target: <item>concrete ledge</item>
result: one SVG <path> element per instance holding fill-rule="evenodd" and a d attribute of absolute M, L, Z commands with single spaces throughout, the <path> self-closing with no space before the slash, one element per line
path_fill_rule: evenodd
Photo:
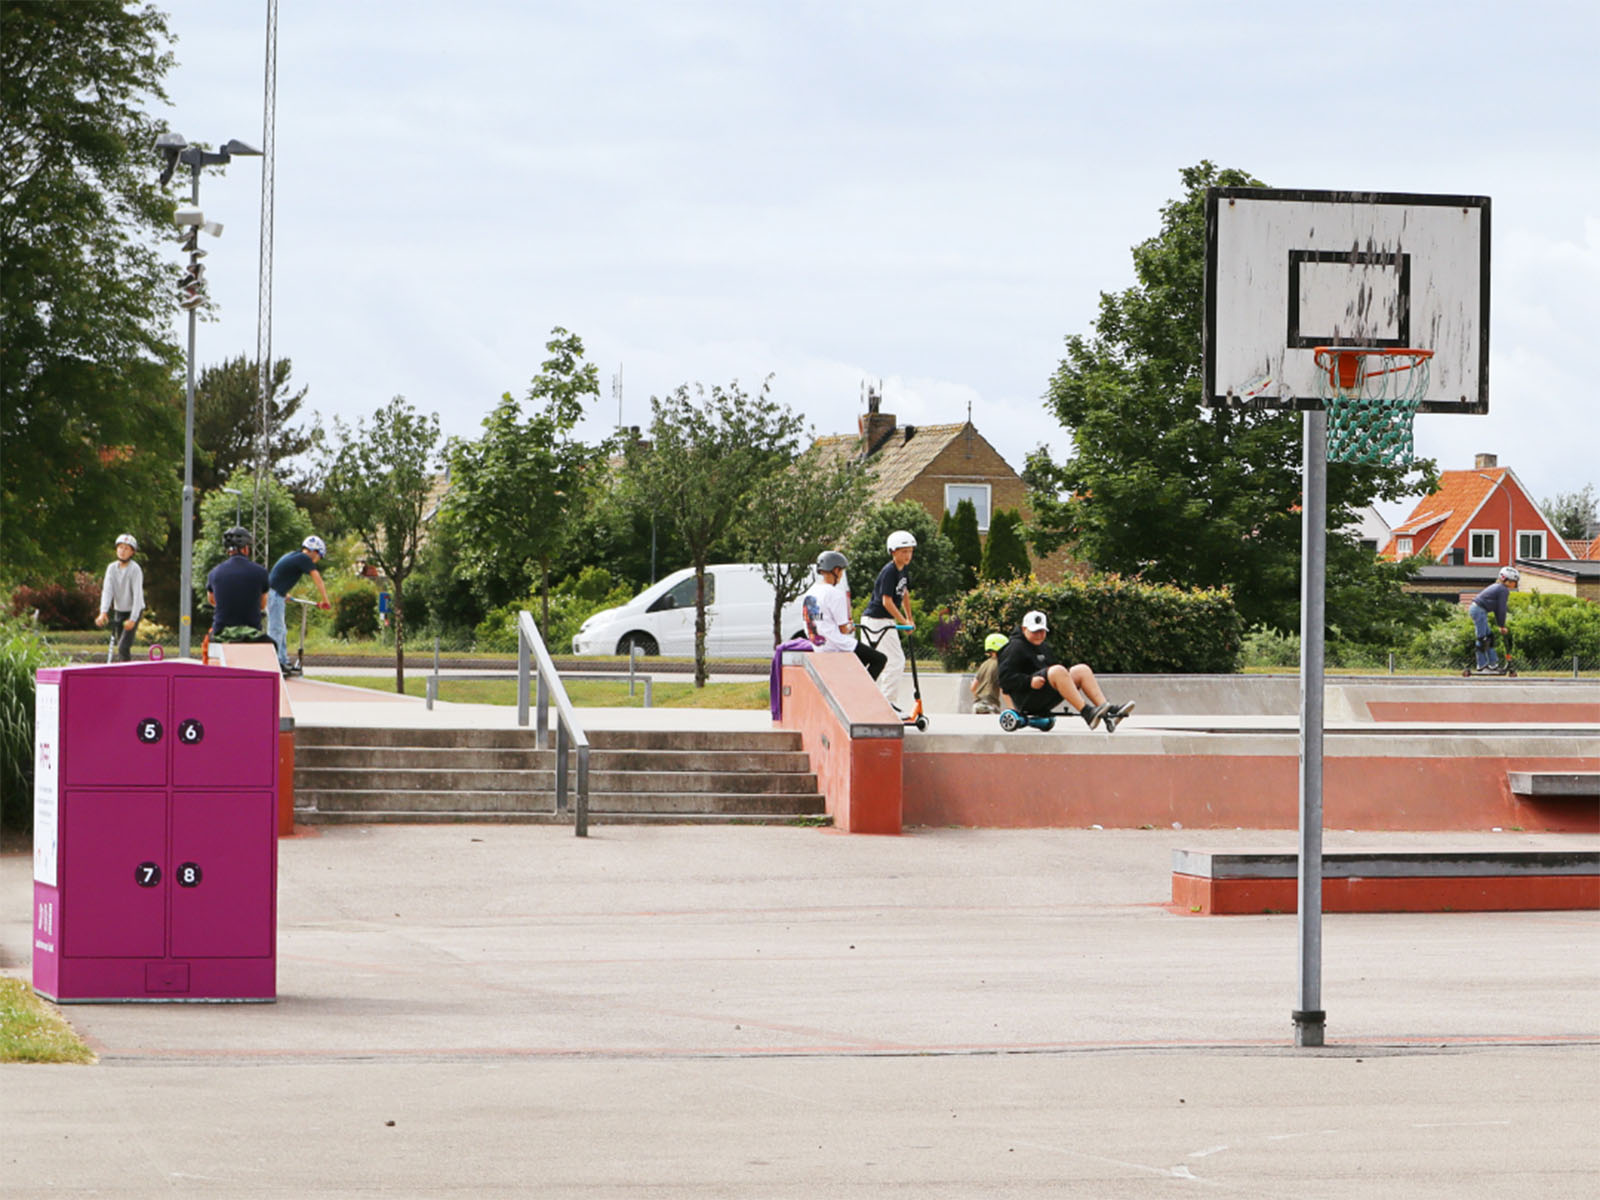
<path fill-rule="evenodd" d="M 853 654 L 798 654 L 799 662 L 785 661 L 782 670 L 783 708 L 781 727 L 799 732 L 835 827 L 851 833 L 899 834 L 902 830 L 902 768 L 903 726 Z"/>
<path fill-rule="evenodd" d="M 1521 772 L 1508 772 L 1508 779 L 1511 792 L 1515 795 L 1534 797 L 1579 797 L 1589 799 L 1600 798 L 1600 772 L 1549 772 L 1543 773 Z"/>
<path fill-rule="evenodd" d="M 1600 909 L 1600 848 L 1569 850 L 1326 852 L 1323 857 L 1323 909 L 1328 912 L 1412 912 Z M 1172 902 L 1179 910 L 1202 915 L 1228 915 L 1296 912 L 1298 903 L 1298 856 L 1294 853 L 1180 851 L 1173 851 Z"/>

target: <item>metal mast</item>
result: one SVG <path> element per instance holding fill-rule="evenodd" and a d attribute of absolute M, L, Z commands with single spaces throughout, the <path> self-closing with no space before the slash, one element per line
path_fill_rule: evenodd
<path fill-rule="evenodd" d="M 256 561 L 269 563 L 270 514 L 267 485 L 270 478 L 270 401 L 273 390 L 272 348 L 272 293 L 275 150 L 276 51 L 278 16 L 278 0 L 267 0 L 267 14 L 263 116 L 263 156 L 258 276 L 259 281 L 257 352 L 259 411 L 256 477 L 252 513 L 252 528 L 256 533 Z"/>

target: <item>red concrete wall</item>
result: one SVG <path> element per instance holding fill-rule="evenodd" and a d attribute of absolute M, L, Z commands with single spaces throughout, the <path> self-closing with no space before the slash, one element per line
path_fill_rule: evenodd
<path fill-rule="evenodd" d="M 1440 876 L 1323 878 L 1323 910 L 1327 912 L 1432 912 L 1461 911 L 1591 910 L 1600 906 L 1600 876 L 1593 875 L 1509 876 Z M 1297 912 L 1298 888 L 1297 879 L 1208 879 L 1175 872 L 1172 878 L 1173 909 L 1199 915 L 1229 915 Z"/>
<path fill-rule="evenodd" d="M 783 668 L 784 704 L 780 727 L 799 731 L 836 829 L 852 833 L 899 834 L 902 829 L 902 740 L 899 736 L 851 738 L 851 724 L 901 731 L 893 711 L 853 654 L 812 654 L 803 665 Z"/>
<path fill-rule="evenodd" d="M 1298 828 L 1298 752 L 1281 755 L 1238 755 L 1005 753 L 1001 754 L 911 753 L 904 756 L 903 820 L 906 825 L 1018 828 L 1182 826 L 1186 828 Z M 1592 758 L 1328 756 L 1324 761 L 1324 824 L 1328 827 L 1370 830 L 1477 830 L 1521 828 L 1531 831 L 1600 832 L 1600 812 L 1594 802 L 1519 798 L 1510 793 L 1507 771 L 1570 772 L 1593 769 Z"/>

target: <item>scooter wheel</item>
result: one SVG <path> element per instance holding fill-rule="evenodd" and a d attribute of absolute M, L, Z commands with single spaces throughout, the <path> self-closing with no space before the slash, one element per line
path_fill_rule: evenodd
<path fill-rule="evenodd" d="M 1018 715 L 1009 709 L 1000 714 L 999 721 L 1002 730 L 1008 732 L 1013 732 L 1019 727 L 1020 721 Z"/>
<path fill-rule="evenodd" d="M 920 731 L 926 730 L 928 726 L 928 719 L 924 716 L 918 716 L 914 723 L 916 728 Z"/>
<path fill-rule="evenodd" d="M 1517 676 L 1518 672 L 1513 668 L 1509 668 L 1506 672 L 1507 676 L 1513 677 Z"/>

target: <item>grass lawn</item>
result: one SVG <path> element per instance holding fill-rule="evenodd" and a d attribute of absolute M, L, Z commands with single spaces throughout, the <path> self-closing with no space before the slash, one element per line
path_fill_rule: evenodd
<path fill-rule="evenodd" d="M 691 682 L 659 681 L 653 683 L 652 702 L 656 707 L 764 710 L 770 703 L 768 680 L 727 683 L 714 683 L 697 690 Z M 513 679 L 440 680 L 438 697 L 440 701 L 514 706 L 517 701 L 517 681 Z M 644 684 L 636 683 L 634 696 L 630 699 L 626 679 L 615 681 L 573 680 L 564 684 L 574 707 L 643 707 Z M 395 692 L 393 674 L 385 676 L 324 676 L 330 682 L 390 693 Z M 426 673 L 407 673 L 405 693 L 420 697 L 426 695 Z"/>
<path fill-rule="evenodd" d="M 0 977 L 0 1062 L 59 1063 L 87 1064 L 95 1062 L 95 1056 L 48 1003 L 39 998 L 27 982 L 12 977 Z"/>

